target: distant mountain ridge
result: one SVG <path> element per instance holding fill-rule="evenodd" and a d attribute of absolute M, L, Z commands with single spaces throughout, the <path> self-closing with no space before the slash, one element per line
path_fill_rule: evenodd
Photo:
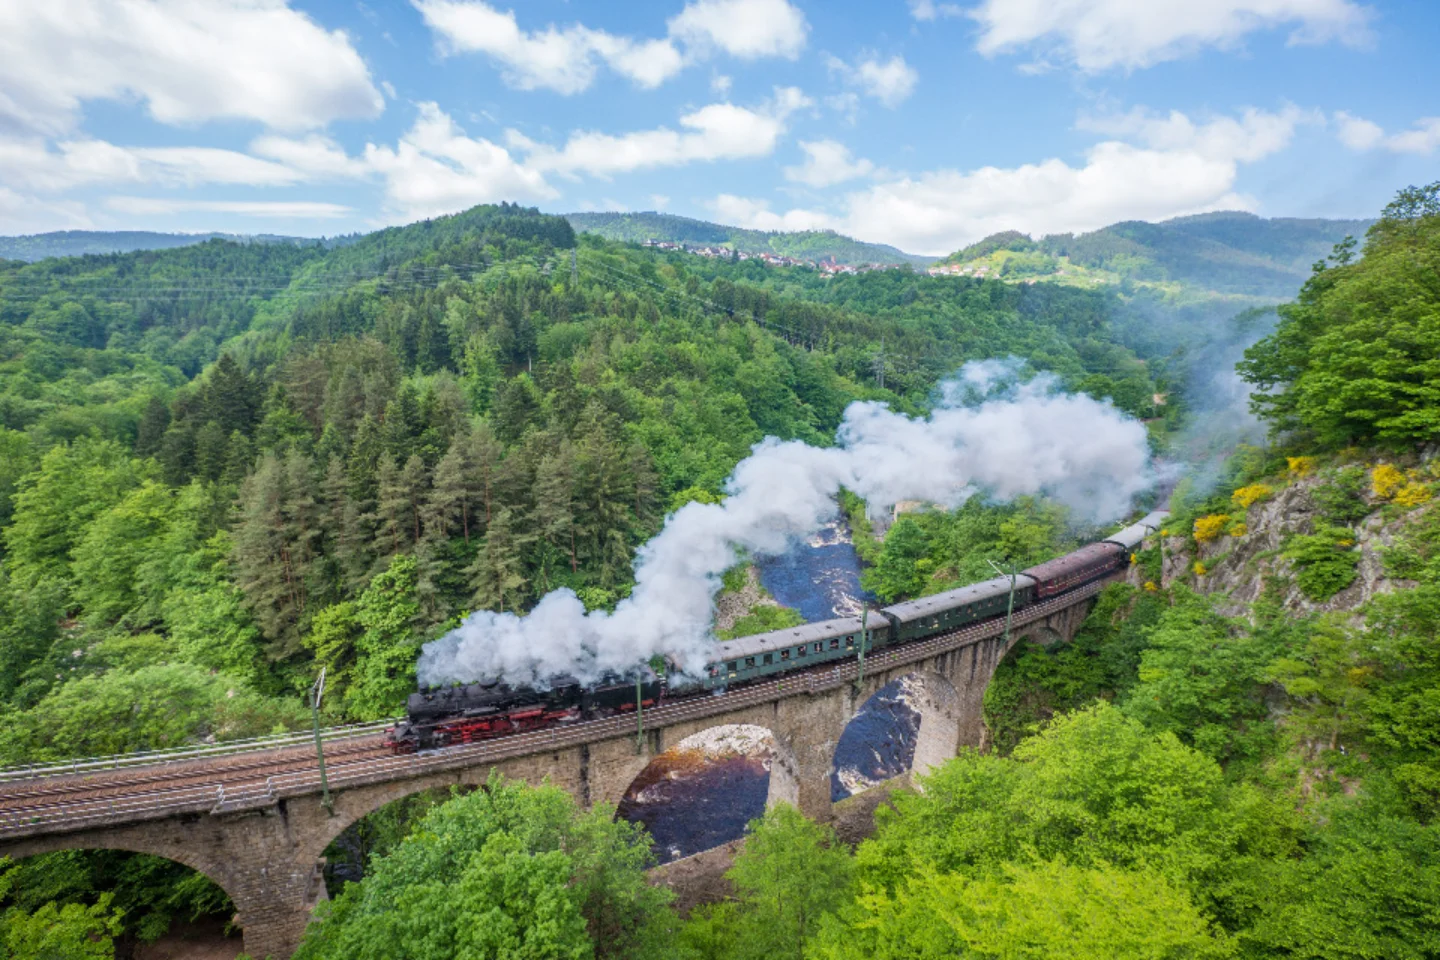
<path fill-rule="evenodd" d="M 1179 285 L 1218 293 L 1263 298 L 1290 298 L 1310 274 L 1313 263 L 1324 258 L 1348 234 L 1362 239 L 1373 220 L 1266 218 L 1239 211 L 1225 211 L 1171 219 L 1163 222 L 1125 221 L 1089 233 L 1048 235 L 1037 240 L 1013 230 L 995 234 L 941 259 L 937 267 L 948 272 L 1033 282 L 1047 279 L 1078 284 L 1127 281 L 1160 285 Z"/>
<path fill-rule="evenodd" d="M 840 264 L 906 264 L 916 266 L 927 266 L 934 258 L 910 254 L 889 245 L 863 242 L 831 231 L 772 232 L 746 229 L 657 212 L 566 213 L 566 218 L 577 231 L 594 233 L 608 239 L 626 242 L 663 241 L 699 245 L 724 245 L 749 253 L 766 252 L 814 261 L 833 259 Z"/>
<path fill-rule="evenodd" d="M 96 255 L 175 248 L 194 245 L 214 239 L 243 243 L 333 244 L 334 241 L 264 234 L 246 235 L 217 232 L 191 233 L 170 233 L 146 231 L 100 231 L 68 230 L 21 236 L 0 237 L 0 258 L 30 262 L 53 257 Z"/>

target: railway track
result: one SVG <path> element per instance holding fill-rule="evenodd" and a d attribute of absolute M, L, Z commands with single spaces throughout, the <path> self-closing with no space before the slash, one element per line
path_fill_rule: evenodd
<path fill-rule="evenodd" d="M 262 782 L 268 778 L 314 768 L 314 748 L 293 747 L 273 752 L 280 756 L 258 757 L 253 754 L 240 754 L 218 760 L 184 760 L 171 769 L 154 767 L 89 775 L 74 775 L 19 782 L 23 788 L 13 783 L 0 792 L 0 813 L 18 813 L 33 809 L 54 807 L 73 801 L 162 796 L 166 793 L 198 785 L 222 787 Z M 356 741 L 327 744 L 325 751 L 327 765 L 339 768 L 352 763 L 391 755 L 381 736 L 369 736 Z"/>

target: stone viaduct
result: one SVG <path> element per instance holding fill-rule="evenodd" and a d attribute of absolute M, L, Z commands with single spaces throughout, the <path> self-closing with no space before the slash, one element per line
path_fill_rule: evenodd
<path fill-rule="evenodd" d="M 1003 636 L 1003 617 L 870 655 L 864 662 L 825 666 L 726 692 L 670 703 L 645 712 L 643 739 L 632 714 L 419 755 L 383 756 L 331 769 L 332 812 L 322 805 L 317 771 L 307 770 L 266 777 L 240 789 L 208 785 L 167 793 L 137 791 L 118 800 L 75 802 L 68 811 L 40 817 L 10 816 L 0 807 L 0 856 L 22 857 L 64 849 L 114 849 L 157 855 L 185 864 L 215 881 L 235 902 L 247 953 L 256 958 L 287 959 L 297 946 L 315 903 L 326 897 L 322 874 L 324 849 L 349 825 L 393 800 L 430 788 L 482 784 L 493 772 L 535 784 L 546 780 L 570 792 L 581 805 L 617 804 L 652 758 L 689 736 L 720 725 L 745 724 L 767 729 L 775 740 L 768 802 L 788 801 L 816 820 L 830 819 L 830 779 L 835 748 L 847 724 L 870 697 L 892 680 L 915 675 L 921 680 L 920 723 L 912 769 L 919 774 L 955 755 L 959 747 L 983 745 L 982 697 L 995 669 L 1012 645 L 1027 637 L 1043 643 L 1071 640 L 1104 583 L 1095 583 L 1016 612 L 1009 647 Z"/>

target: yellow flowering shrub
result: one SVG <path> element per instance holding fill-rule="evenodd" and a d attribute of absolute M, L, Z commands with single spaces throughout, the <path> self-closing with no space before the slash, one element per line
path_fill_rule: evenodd
<path fill-rule="evenodd" d="M 1272 487 L 1258 483 L 1245 486 L 1234 491 L 1232 495 L 1233 500 L 1245 509 L 1254 503 L 1267 498 L 1274 492 Z"/>
<path fill-rule="evenodd" d="M 1198 518 L 1194 524 L 1194 538 L 1200 542 L 1210 542 L 1222 534 L 1231 519 L 1228 515 L 1217 514 Z"/>
<path fill-rule="evenodd" d="M 1229 536 L 1239 538 L 1248 535 L 1248 527 L 1246 523 L 1240 522 L 1231 524 L 1226 531 Z"/>
<path fill-rule="evenodd" d="M 1159 588 L 1154 581 L 1146 581 L 1144 584 L 1144 590 L 1148 592 L 1157 592 Z"/>
<path fill-rule="evenodd" d="M 1196 576 L 1203 576 L 1207 573 L 1207 569 L 1202 562 L 1196 561 L 1193 566 L 1193 571 Z"/>
<path fill-rule="evenodd" d="M 1406 476 L 1399 469 L 1389 464 L 1382 464 L 1375 467 L 1372 472 L 1371 479 L 1372 492 L 1375 497 L 1382 499 L 1390 499 L 1406 484 Z"/>
<path fill-rule="evenodd" d="M 1316 465 L 1316 461 L 1314 457 L 1304 456 L 1286 458 L 1289 472 L 1297 476 L 1302 477 L 1307 476 L 1312 473 Z"/>
<path fill-rule="evenodd" d="M 1398 490 L 1394 496 L 1394 502 L 1404 506 L 1417 506 L 1429 501 L 1433 495 L 1429 487 L 1419 482 L 1410 482 Z"/>

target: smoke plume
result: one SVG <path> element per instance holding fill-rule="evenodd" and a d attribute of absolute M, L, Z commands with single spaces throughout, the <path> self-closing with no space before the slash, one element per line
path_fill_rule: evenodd
<path fill-rule="evenodd" d="M 417 670 L 421 684 L 464 682 L 498 675 L 514 683 L 536 683 L 563 671 L 589 681 L 607 670 L 627 670 L 657 654 L 668 654 L 686 671 L 700 671 L 712 652 L 713 600 L 738 550 L 775 555 L 834 516 L 835 497 L 842 485 L 865 498 L 874 510 L 887 509 L 900 500 L 922 500 L 955 507 L 979 491 L 999 501 L 1044 492 L 1094 522 L 1116 518 L 1148 483 L 1146 430 L 1104 402 L 1059 392 L 1055 378 L 1043 375 L 1022 383 L 1016 380 L 1017 361 L 972 362 L 940 389 L 938 405 L 927 418 L 910 418 L 878 402 L 855 402 L 847 408 L 833 448 L 817 448 L 798 441 L 764 440 L 733 470 L 721 504 L 690 503 L 669 516 L 661 532 L 637 551 L 634 590 L 613 612 L 587 611 L 572 590 L 551 591 L 527 616 L 481 611 L 470 615 L 457 629 L 424 647 Z"/>

